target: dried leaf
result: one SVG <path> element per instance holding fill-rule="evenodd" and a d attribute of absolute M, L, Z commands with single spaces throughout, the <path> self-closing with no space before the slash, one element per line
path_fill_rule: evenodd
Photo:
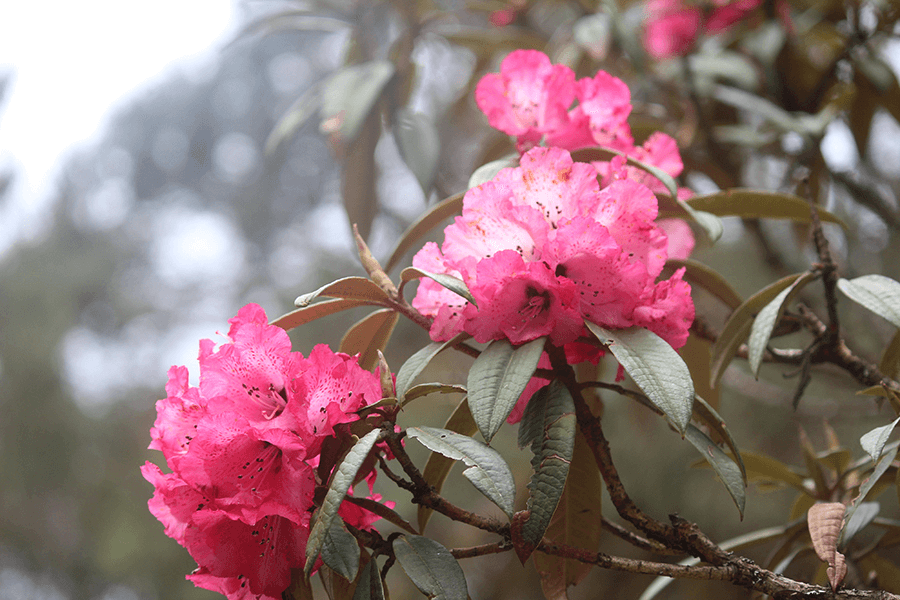
<path fill-rule="evenodd" d="M 844 555 L 837 551 L 837 545 L 842 527 L 845 508 L 843 503 L 836 502 L 832 503 L 819 503 L 812 506 L 808 512 L 808 525 L 814 549 L 818 557 L 829 565 L 827 571 L 828 578 L 833 590 L 836 590 L 846 574 L 847 568 Z"/>

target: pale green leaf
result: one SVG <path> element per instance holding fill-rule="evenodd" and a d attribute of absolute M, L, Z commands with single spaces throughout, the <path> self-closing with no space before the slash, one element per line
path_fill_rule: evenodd
<path fill-rule="evenodd" d="M 356 577 L 360 558 L 360 549 L 355 537 L 346 530 L 340 516 L 336 516 L 326 533 L 321 552 L 322 561 L 346 580 L 351 581 Z"/>
<path fill-rule="evenodd" d="M 880 504 L 877 502 L 863 502 L 845 523 L 841 535 L 841 549 L 845 548 L 856 534 L 867 526 L 876 518 L 880 511 Z"/>
<path fill-rule="evenodd" d="M 845 517 L 845 523 L 849 522 L 861 504 L 863 504 L 866 497 L 884 473 L 890 468 L 891 464 L 898 453 L 897 448 L 892 448 L 890 451 L 883 455 L 867 479 L 860 485 L 858 495 L 848 507 Z"/>
<path fill-rule="evenodd" d="M 376 284 L 371 280 L 364 277 L 350 276 L 329 283 L 312 292 L 297 297 L 294 302 L 295 306 L 302 308 L 309 306 L 312 301 L 320 295 L 336 298 L 352 299 L 364 301 L 371 303 L 381 303 L 389 300 L 387 294 Z"/>
<path fill-rule="evenodd" d="M 453 556 L 443 545 L 426 537 L 411 535 L 401 535 L 393 541 L 392 547 L 397 561 L 418 589 L 429 598 L 436 600 L 466 600 L 468 596 L 466 580 L 463 571 Z"/>
<path fill-rule="evenodd" d="M 850 299 L 891 322 L 895 326 L 900 327 L 900 283 L 882 275 L 873 274 L 860 277 L 850 280 L 840 278 L 836 286 Z"/>
<path fill-rule="evenodd" d="M 674 349 L 664 340 L 649 330 L 635 327 L 625 329 L 609 330 L 585 320 L 587 326 L 600 342 L 607 346 L 627 373 L 654 404 L 663 411 L 679 432 L 683 434 L 691 417 L 695 394 L 693 384 L 688 367 Z"/>
<path fill-rule="evenodd" d="M 802 275 L 788 287 L 781 291 L 778 295 L 762 308 L 754 320 L 751 329 L 748 340 L 748 358 L 752 374 L 758 377 L 758 373 L 767 344 L 775 327 L 782 316 L 786 306 L 800 290 L 817 277 L 815 273 L 807 272 Z"/>
<path fill-rule="evenodd" d="M 411 387 L 404 395 L 404 401 L 400 404 L 405 407 L 410 402 L 415 399 L 433 394 L 446 394 L 457 393 L 466 394 L 467 390 L 464 386 L 439 383 L 424 383 Z"/>
<path fill-rule="evenodd" d="M 508 340 L 496 340 L 483 350 L 470 369 L 467 382 L 470 409 L 477 425 L 485 440 L 489 443 L 495 434 L 506 420 L 534 373 L 543 350 L 545 338 L 539 338 L 515 348 Z"/>
<path fill-rule="evenodd" d="M 407 267 L 401 273 L 401 279 L 404 283 L 414 279 L 425 277 L 433 280 L 442 286 L 460 296 L 467 301 L 476 306 L 477 305 L 466 285 L 461 279 L 448 274 L 432 273 L 413 267 Z"/>
<path fill-rule="evenodd" d="M 860 443 L 862 447 L 872 458 L 873 462 L 877 462 L 889 437 L 893 430 L 900 421 L 900 416 L 891 423 L 887 425 L 873 429 L 860 438 Z"/>
<path fill-rule="evenodd" d="M 320 113 L 323 123 L 328 123 L 327 130 L 329 134 L 338 135 L 343 143 L 347 144 L 355 139 L 395 71 L 395 65 L 390 60 L 377 60 L 344 67 L 338 71 L 324 84 Z"/>
<path fill-rule="evenodd" d="M 740 467 L 728 456 L 705 433 L 689 422 L 685 432 L 685 436 L 711 466 L 719 477 L 737 507 L 742 519 L 745 505 L 745 484 Z"/>
<path fill-rule="evenodd" d="M 467 188 L 471 189 L 493 179 L 502 169 L 516 167 L 519 165 L 519 158 L 518 154 L 513 154 L 483 165 L 474 171 L 468 182 Z"/>
<path fill-rule="evenodd" d="M 747 472 L 741 454 L 731 433 L 724 420 L 714 408 L 701 397 L 695 394 L 694 413 L 697 418 L 712 431 L 716 433 L 723 440 L 735 459 L 740 469 L 745 487 L 747 483 Z"/>
<path fill-rule="evenodd" d="M 326 316 L 361 306 L 374 305 L 371 301 L 338 298 L 331 300 L 323 301 L 295 310 L 276 319 L 269 324 L 280 327 L 288 331 L 297 327 Z"/>
<path fill-rule="evenodd" d="M 407 392 L 412 386 L 413 381 L 418 377 L 436 355 L 445 349 L 459 342 L 462 336 L 457 336 L 445 342 L 434 342 L 417 351 L 402 365 L 396 375 L 396 389 L 398 398 L 403 400 Z"/>
<path fill-rule="evenodd" d="M 414 112 L 407 108 L 402 108 L 395 112 L 393 130 L 401 156 L 417 180 L 427 196 L 433 182 L 437 169 L 440 152 L 440 143 L 438 131 L 431 119 L 424 114 Z"/>

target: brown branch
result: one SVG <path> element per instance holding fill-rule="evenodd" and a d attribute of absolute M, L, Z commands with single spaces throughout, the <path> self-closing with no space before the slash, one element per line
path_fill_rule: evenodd
<path fill-rule="evenodd" d="M 466 548 L 456 548 L 449 550 L 455 559 L 469 558 L 486 555 L 500 553 L 512 550 L 513 546 L 505 539 L 500 541 Z"/>
<path fill-rule="evenodd" d="M 601 521 L 602 527 L 614 535 L 640 549 L 657 554 L 668 555 L 682 555 L 680 551 L 670 549 L 658 542 L 653 540 L 649 540 L 609 520 L 605 517 L 601 517 Z"/>

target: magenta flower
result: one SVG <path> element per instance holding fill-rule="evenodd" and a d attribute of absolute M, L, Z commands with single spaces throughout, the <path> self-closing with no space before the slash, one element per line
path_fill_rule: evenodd
<path fill-rule="evenodd" d="M 170 474 L 148 461 L 141 473 L 155 488 L 148 508 L 164 524 L 166 533 L 187 549 L 200 566 L 189 578 L 198 586 L 223 593 L 231 599 L 279 598 L 290 582 L 290 571 L 303 565 L 315 487 L 319 453 L 325 439 L 342 432 L 341 425 L 358 420 L 357 410 L 382 399 L 379 375 L 361 369 L 354 358 L 317 345 L 308 358 L 291 350 L 290 341 L 282 329 L 269 325 L 264 310 L 253 304 L 243 307 L 231 321 L 227 342 L 216 348 L 211 339 L 200 342 L 200 387 L 191 387 L 185 367 L 171 367 L 166 387 L 167 397 L 157 402 L 157 419 L 151 431 L 151 448 L 163 451 Z M 378 517 L 355 506 L 339 510 L 346 521 L 359 528 L 368 528 Z"/>
<path fill-rule="evenodd" d="M 648 15 L 644 33 L 644 45 L 650 55 L 657 59 L 662 59 L 685 55 L 691 51 L 701 33 L 715 34 L 726 30 L 746 17 L 746 15 L 761 4 L 761 0 L 714 0 L 711 6 L 705 8 L 679 0 L 650 0 L 647 5 Z"/>

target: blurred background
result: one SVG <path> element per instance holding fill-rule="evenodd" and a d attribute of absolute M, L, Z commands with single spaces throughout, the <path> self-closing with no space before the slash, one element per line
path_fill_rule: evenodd
<path fill-rule="evenodd" d="M 166 0 L 142 4 L 89 0 L 5 3 L 0 8 L 0 600 L 216 598 L 183 580 L 195 565 L 146 509 L 151 489 L 137 470 L 145 460 L 161 460 L 146 448 L 169 365 L 187 364 L 196 382 L 197 341 L 227 330 L 227 320 L 246 302 L 260 303 L 272 318 L 290 310 L 294 297 L 336 277 L 360 273 L 346 216 L 359 223 L 376 256 L 385 258 L 402 231 L 431 203 L 464 189 L 473 168 L 513 150 L 508 138 L 489 129 L 471 98 L 475 81 L 513 47 L 537 47 L 586 76 L 604 67 L 633 86 L 635 137 L 665 129 L 684 147 L 688 183 L 700 191 L 743 185 L 787 190 L 791 165 L 815 155 L 821 202 L 850 225 L 826 231 L 847 277 L 877 271 L 898 279 L 897 213 L 900 143 L 897 106 L 898 29 L 869 26 L 833 2 L 796 2 L 797 30 L 790 37 L 771 13 L 757 19 L 741 47 L 734 36 L 699 46 L 694 70 L 704 83 L 727 82 L 814 117 L 833 98 L 833 83 L 854 88 L 820 126 L 795 131 L 745 107 L 715 103 L 708 86 L 692 104 L 676 65 L 652 65 L 640 47 L 641 3 L 546 0 L 501 2 L 322 0 L 318 2 Z M 751 487 L 744 523 L 709 471 L 688 469 L 697 456 L 658 420 L 614 396 L 607 401 L 607 426 L 626 486 L 658 518 L 678 511 L 719 540 L 787 520 L 794 495 L 781 489 L 764 495 Z M 728 372 L 719 406 L 741 445 L 801 464 L 798 425 L 824 450 L 825 419 L 859 459 L 858 434 L 886 422 L 889 411 L 853 396 L 858 386 L 842 373 L 826 372 L 813 383 L 798 411 L 791 410 L 792 384 L 771 366 L 758 382 L 739 363 Z M 804 230 L 783 224 L 730 221 L 716 248 L 701 240 L 695 257 L 717 267 L 744 297 L 811 260 Z M 473 598 L 541 598 L 536 576 L 508 554 L 463 561 Z M 892 334 L 889 326 L 858 308 L 844 315 L 853 340 L 873 362 Z M 860 30 L 886 72 L 886 89 L 842 71 Z M 343 329 L 365 313 L 352 312 L 293 331 L 296 348 L 306 352 L 316 343 L 338 344 Z M 616 583 L 614 574 L 594 572 L 572 597 L 636 597 L 651 578 Z M 442 397 L 410 407 L 404 425 L 441 425 L 458 399 Z M 386 354 L 393 370 L 428 340 L 425 333 L 401 323 Z M 463 546 L 489 541 L 436 517 L 428 532 L 448 545 Z M 727 585 L 679 583 L 666 592 L 671 597 L 745 597 Z M 530 455 L 517 451 L 507 427 L 497 441 L 524 489 Z M 730 150 L 725 163 L 710 156 L 707 115 Z M 492 511 L 463 483 L 449 492 L 451 499 Z M 716 321 L 728 312 L 707 298 L 696 299 Z M 399 574 L 395 598 L 417 595 Z M 442 377 L 464 377 L 465 365 L 446 365 Z M 403 497 L 385 487 L 408 518 L 414 518 Z M 331 76 L 347 65 L 359 66 L 339 82 Z M 610 537 L 604 551 L 629 552 Z M 839 49 L 828 46 L 830 32 L 843 37 Z"/>

